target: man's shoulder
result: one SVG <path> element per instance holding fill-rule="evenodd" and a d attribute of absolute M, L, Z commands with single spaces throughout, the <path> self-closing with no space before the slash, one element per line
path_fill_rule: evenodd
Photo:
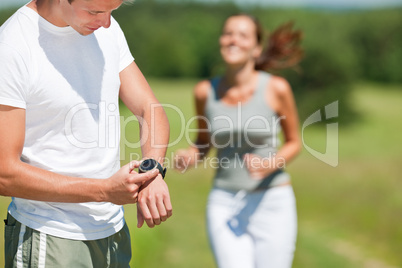
<path fill-rule="evenodd" d="M 32 14 L 26 9 L 30 9 L 27 7 L 23 7 L 19 9 L 13 14 L 13 15 L 8 18 L 0 28 L 0 40 L 7 39 L 7 40 L 13 37 L 14 36 L 16 36 L 25 32 L 32 31 L 32 27 L 33 28 L 37 27 L 37 22 L 35 26 Z"/>
<path fill-rule="evenodd" d="M 38 29 L 37 22 L 35 25 L 34 15 L 29 12 L 28 7 L 22 7 L 13 14 L 0 28 L 0 44 L 7 46 L 19 51 L 28 46 L 26 45 L 33 41 L 31 37 L 35 39 L 34 32 Z"/>
<path fill-rule="evenodd" d="M 20 8 L 15 12 L 0 26 L 0 30 L 9 29 L 7 28 L 14 27 L 18 27 L 32 25 L 34 24 L 35 18 L 37 22 L 37 19 L 38 15 L 35 16 L 35 11 L 34 11 L 29 8 L 25 6 L 24 6 Z"/>

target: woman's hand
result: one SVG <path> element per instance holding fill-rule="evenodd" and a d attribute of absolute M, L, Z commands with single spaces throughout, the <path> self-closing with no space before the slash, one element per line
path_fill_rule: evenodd
<path fill-rule="evenodd" d="M 189 167 L 193 166 L 196 161 L 197 157 L 197 154 L 193 148 L 188 148 L 190 149 L 181 149 L 177 151 L 176 152 L 174 158 L 174 167 L 175 169 L 181 171 L 183 174 Z"/>
<path fill-rule="evenodd" d="M 275 158 L 264 158 L 258 155 L 249 153 L 245 154 L 243 158 L 246 166 L 250 175 L 253 179 L 260 180 L 264 179 L 265 178 L 273 172 L 279 168 L 275 165 Z"/>

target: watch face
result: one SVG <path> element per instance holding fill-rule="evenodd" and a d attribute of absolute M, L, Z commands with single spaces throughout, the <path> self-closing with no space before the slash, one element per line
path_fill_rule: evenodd
<path fill-rule="evenodd" d="M 140 171 L 145 172 L 149 171 L 155 168 L 157 164 L 156 161 L 157 160 L 151 159 L 146 159 L 142 161 L 139 168 Z"/>

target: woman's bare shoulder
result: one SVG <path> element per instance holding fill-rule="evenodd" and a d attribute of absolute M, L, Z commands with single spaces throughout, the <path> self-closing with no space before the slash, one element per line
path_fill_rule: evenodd
<path fill-rule="evenodd" d="M 276 96 L 280 98 L 285 98 L 293 95 L 293 93 L 291 87 L 289 83 L 285 78 L 278 76 L 272 76 L 270 83 L 271 88 Z"/>

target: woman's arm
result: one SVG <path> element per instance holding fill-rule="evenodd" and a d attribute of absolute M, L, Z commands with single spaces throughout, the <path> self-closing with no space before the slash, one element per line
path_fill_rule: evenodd
<path fill-rule="evenodd" d="M 264 178 L 273 172 L 284 167 L 292 161 L 297 156 L 301 149 L 301 142 L 299 130 L 299 122 L 297 110 L 292 90 L 288 82 L 284 78 L 273 76 L 267 86 L 267 101 L 271 107 L 275 110 L 280 120 L 280 124 L 284 137 L 284 144 L 279 149 L 273 158 L 268 159 L 252 154 L 245 155 L 245 161 L 251 176 L 257 179 L 261 179 Z"/>
<path fill-rule="evenodd" d="M 184 171 L 188 169 L 189 167 L 194 166 L 196 162 L 202 160 L 206 156 L 209 151 L 210 147 L 210 135 L 208 125 L 209 125 L 205 116 L 205 108 L 207 100 L 211 85 L 208 80 L 203 80 L 196 85 L 194 89 L 194 95 L 196 112 L 197 120 L 197 134 L 195 142 L 185 149 L 177 150 L 175 157 L 175 167 L 179 170 Z"/>
<path fill-rule="evenodd" d="M 272 82 L 272 87 L 273 89 L 279 104 L 277 111 L 278 115 L 281 119 L 280 122 L 282 130 L 284 137 L 284 143 L 277 153 L 276 157 L 282 158 L 285 162 L 287 164 L 298 155 L 301 150 L 302 146 L 299 129 L 299 120 L 295 101 L 292 90 L 288 82 L 284 78 L 278 77 L 273 77 Z"/>

